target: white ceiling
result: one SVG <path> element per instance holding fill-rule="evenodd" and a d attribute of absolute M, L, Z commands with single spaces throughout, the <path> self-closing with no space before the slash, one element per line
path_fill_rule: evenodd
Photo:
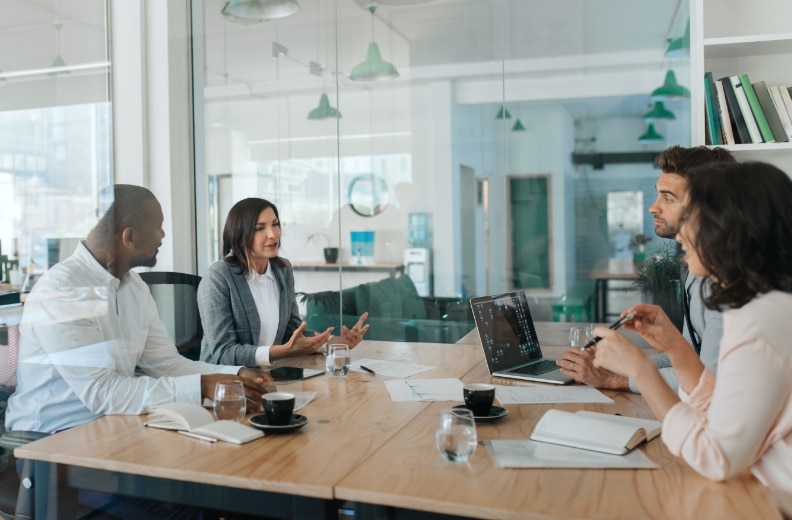
<path fill-rule="evenodd" d="M 416 81 L 431 74 L 468 79 L 496 78 L 506 71 L 506 77 L 540 76 L 552 73 L 572 74 L 572 69 L 602 68 L 603 61 L 627 52 L 640 57 L 634 66 L 652 68 L 660 78 L 663 70 L 663 50 L 666 38 L 680 36 L 687 18 L 687 3 L 678 0 L 378 0 L 374 35 L 386 60 L 393 61 L 402 73 L 402 81 Z M 229 23 L 219 14 L 225 0 L 202 0 L 204 6 L 206 87 L 230 86 L 229 92 L 244 96 L 246 91 L 283 92 L 293 88 L 320 91 L 324 85 L 308 74 L 307 61 L 319 61 L 328 70 L 324 81 L 333 84 L 332 71 L 338 70 L 344 86 L 349 85 L 343 76 L 364 57 L 366 46 L 372 37 L 368 0 L 298 0 L 303 8 L 295 15 L 282 20 L 248 25 Z M 106 49 L 95 42 L 104 42 L 104 0 L 3 0 L 0 4 L 0 49 L 20 48 L 25 52 L 3 52 L 0 56 L 0 72 L 49 67 L 58 48 L 67 64 L 106 60 Z M 646 110 L 647 96 L 639 95 L 590 100 L 568 99 L 569 109 L 592 118 L 601 115 L 640 114 Z M 272 43 L 277 41 L 288 48 L 289 59 L 272 59 Z M 62 24 L 59 39 L 54 24 Z M 325 28 L 338 26 L 338 33 Z"/>

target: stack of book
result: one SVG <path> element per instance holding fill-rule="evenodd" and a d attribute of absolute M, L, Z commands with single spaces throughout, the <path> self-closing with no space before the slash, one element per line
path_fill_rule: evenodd
<path fill-rule="evenodd" d="M 747 74 L 728 76 L 715 80 L 711 72 L 705 72 L 705 100 L 706 142 L 710 145 L 788 142 L 792 137 L 792 87 L 780 86 L 767 86 L 764 81 L 751 82 Z"/>

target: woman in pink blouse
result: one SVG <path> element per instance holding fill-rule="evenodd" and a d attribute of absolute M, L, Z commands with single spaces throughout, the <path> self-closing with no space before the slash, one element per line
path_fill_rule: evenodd
<path fill-rule="evenodd" d="M 698 356 L 658 306 L 642 304 L 626 310 L 639 313 L 625 328 L 636 330 L 656 349 L 667 352 L 681 381 L 678 397 L 666 384 L 649 358 L 620 333 L 599 326 L 593 332 L 604 339 L 596 347 L 594 364 L 632 378 L 659 420 L 663 421 L 663 440 L 671 452 L 681 457 L 700 474 L 719 481 L 748 469 L 769 488 L 785 515 L 792 514 L 792 304 L 792 180 L 780 170 L 766 163 L 713 164 L 701 167 L 690 179 L 683 222 L 678 235 L 691 274 L 708 277 L 713 281 L 711 294 L 704 301 L 711 308 L 724 307 L 724 331 L 720 346 L 717 377 L 705 368 Z"/>

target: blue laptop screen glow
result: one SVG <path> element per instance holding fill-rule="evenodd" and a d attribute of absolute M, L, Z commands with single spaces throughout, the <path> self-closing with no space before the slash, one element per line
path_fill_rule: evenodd
<path fill-rule="evenodd" d="M 501 295 L 473 298 L 471 304 L 487 361 L 492 371 L 510 368 L 541 357 L 541 352 L 530 313 L 524 293 L 520 291 Z"/>

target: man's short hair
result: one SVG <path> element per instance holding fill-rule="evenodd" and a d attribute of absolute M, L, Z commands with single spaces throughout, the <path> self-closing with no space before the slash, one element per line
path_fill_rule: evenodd
<path fill-rule="evenodd" d="M 655 167 L 659 168 L 663 173 L 673 173 L 679 175 L 684 178 L 688 179 L 693 169 L 704 164 L 716 162 L 723 163 L 732 163 L 737 161 L 730 151 L 724 148 L 716 147 L 711 148 L 704 146 L 686 148 L 677 145 L 669 148 L 657 155 L 654 162 Z"/>
<path fill-rule="evenodd" d="M 143 187 L 125 184 L 114 184 L 101 190 L 98 197 L 100 210 L 105 210 L 95 228 L 103 239 L 110 239 L 127 227 L 137 228 L 145 221 L 149 209 L 148 204 L 152 201 L 156 201 L 154 194 L 149 190 Z"/>

